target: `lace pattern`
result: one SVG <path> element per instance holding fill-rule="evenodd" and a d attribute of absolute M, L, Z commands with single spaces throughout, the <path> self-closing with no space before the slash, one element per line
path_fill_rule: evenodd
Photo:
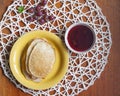
<path fill-rule="evenodd" d="M 112 42 L 111 38 L 111 34 L 109 29 L 109 25 L 106 19 L 106 18 L 101 11 L 95 0 L 48 0 L 48 2 L 46 6 L 45 7 L 47 11 L 48 14 L 52 14 L 57 18 L 53 21 L 51 21 L 46 23 L 42 25 L 38 24 L 39 23 L 35 21 L 33 22 L 29 22 L 25 19 L 31 14 L 29 14 L 25 11 L 32 6 L 38 5 L 39 1 L 40 0 L 15 0 L 8 8 L 6 12 L 4 14 L 2 19 L 0 23 L 0 65 L 3 70 L 4 73 L 16 86 L 18 88 L 25 92 L 34 96 L 46 96 L 50 95 L 57 96 L 74 96 L 78 94 L 82 91 L 85 90 L 92 85 L 93 85 L 95 80 L 100 77 L 101 72 L 103 71 L 106 64 L 107 64 L 107 60 L 110 50 Z M 83 22 L 88 24 L 94 29 L 96 37 L 96 42 L 94 47 L 88 52 L 84 54 L 76 54 L 69 51 L 69 66 L 68 71 L 62 80 L 55 86 L 51 88 L 44 90 L 32 90 L 25 87 L 18 83 L 14 77 L 13 76 L 9 67 L 9 56 L 12 46 L 17 39 L 22 35 L 27 32 L 38 29 L 51 31 L 57 35 L 64 41 L 64 36 L 66 29 L 72 24 L 77 22 Z M 19 6 L 24 6 L 25 8 L 24 12 L 19 14 L 17 8 Z"/>

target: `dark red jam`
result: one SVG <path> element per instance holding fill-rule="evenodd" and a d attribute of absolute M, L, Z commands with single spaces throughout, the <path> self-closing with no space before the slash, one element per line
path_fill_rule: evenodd
<path fill-rule="evenodd" d="M 92 44 L 93 45 L 95 37 L 94 39 L 94 35 L 91 29 L 88 27 L 84 25 L 77 25 L 75 26 L 69 31 L 67 39 L 68 39 L 68 42 L 69 44 L 74 50 L 79 51 L 85 51 L 90 48 L 91 48 Z"/>

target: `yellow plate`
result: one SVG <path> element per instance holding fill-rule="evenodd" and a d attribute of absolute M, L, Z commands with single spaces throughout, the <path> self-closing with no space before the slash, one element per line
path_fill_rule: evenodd
<path fill-rule="evenodd" d="M 22 36 L 17 40 L 12 48 L 10 55 L 10 57 L 9 61 L 11 70 L 14 76 L 20 83 L 28 88 L 37 90 L 42 89 L 47 89 L 51 87 L 56 85 L 64 76 L 68 68 L 68 64 L 69 60 L 68 52 L 63 43 L 61 39 L 54 34 L 50 32 L 39 30 L 35 31 L 29 32 Z M 31 80 L 27 80 L 22 73 L 21 68 L 21 60 L 20 62 L 22 54 L 22 53 L 27 45 L 31 40 L 35 39 L 36 38 L 46 38 L 51 45 L 55 48 L 56 58 L 55 65 L 54 63 L 53 69 L 48 75 L 47 77 L 39 82 L 35 82 Z"/>

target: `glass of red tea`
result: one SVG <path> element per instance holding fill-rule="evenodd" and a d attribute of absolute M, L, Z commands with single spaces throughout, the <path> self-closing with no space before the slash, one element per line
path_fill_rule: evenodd
<path fill-rule="evenodd" d="M 78 53 L 88 52 L 90 49 L 91 51 L 91 49 L 94 45 L 96 40 L 95 33 L 92 27 L 91 28 L 88 24 L 84 23 L 75 23 L 71 25 L 67 30 L 65 34 L 65 41 L 66 45 L 68 48 L 69 49 L 73 52 Z"/>

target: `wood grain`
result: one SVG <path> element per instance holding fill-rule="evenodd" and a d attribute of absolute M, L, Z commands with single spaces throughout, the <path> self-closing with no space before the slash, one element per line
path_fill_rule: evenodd
<path fill-rule="evenodd" d="M 108 59 L 108 63 L 105 68 L 105 69 L 102 73 L 100 77 L 100 78 L 95 81 L 94 85 L 88 88 L 88 90 L 82 92 L 77 96 L 120 96 L 120 62 L 120 51 L 119 53 L 120 47 L 120 13 L 120 1 L 118 0 L 96 0 L 96 1 L 100 7 L 101 7 L 102 11 L 107 18 L 108 21 L 110 25 L 110 29 L 112 34 L 112 39 L 113 43 L 112 45 L 111 52 Z M 0 96 L 31 96 L 23 92 L 19 89 L 18 89 L 10 82 L 8 78 L 5 77 L 3 73 L 1 67 L 0 70 Z M 9 6 L 12 2 L 14 0 L 0 0 L 0 19 L 1 19 L 3 14 L 6 10 L 7 6 Z"/>

